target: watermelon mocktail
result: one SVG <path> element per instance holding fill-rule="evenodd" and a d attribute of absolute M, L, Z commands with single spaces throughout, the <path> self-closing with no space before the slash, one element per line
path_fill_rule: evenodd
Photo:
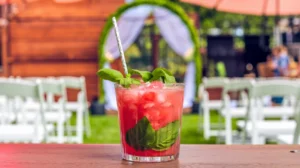
<path fill-rule="evenodd" d="M 179 153 L 180 137 L 180 131 L 182 111 L 184 90 L 183 84 L 164 84 L 158 81 L 155 81 L 151 83 L 146 83 L 136 86 L 132 86 L 129 88 L 125 88 L 119 85 L 116 85 L 116 93 L 119 112 L 119 117 L 123 155 L 123 159 L 132 161 L 149 162 L 157 162 L 173 160 L 177 158 Z"/>

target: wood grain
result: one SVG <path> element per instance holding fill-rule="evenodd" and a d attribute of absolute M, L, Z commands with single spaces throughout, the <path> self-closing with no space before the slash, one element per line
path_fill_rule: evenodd
<path fill-rule="evenodd" d="M 98 67 L 97 63 L 91 62 L 71 62 L 67 63 L 55 62 L 46 62 L 42 63 L 16 63 L 12 65 L 11 64 L 12 70 L 12 75 L 15 76 L 39 76 L 43 77 L 50 76 L 58 76 L 62 75 L 67 76 L 71 76 L 92 75 L 96 77 L 96 73 L 98 69 Z"/>
<path fill-rule="evenodd" d="M 98 68 L 98 56 L 97 51 L 100 34 L 108 16 L 117 10 L 117 8 L 124 4 L 125 0 L 83 0 L 77 3 L 60 4 L 53 1 L 55 0 L 25 0 L 12 0 L 17 4 L 19 11 L 17 15 L 10 19 L 10 23 L 6 31 L 2 31 L 2 42 L 7 41 L 7 50 L 3 50 L 3 58 L 5 73 L 0 75 L 9 76 L 19 76 L 21 77 L 36 76 L 44 77 L 49 76 L 64 76 L 68 75 L 75 76 L 86 76 L 87 92 L 89 100 L 93 97 L 98 95 L 98 79 L 96 75 Z M 76 92 L 71 91 L 68 96 L 73 100 L 76 96 Z"/>
<path fill-rule="evenodd" d="M 40 60 L 44 62 L 51 60 L 66 60 L 73 59 L 94 60 L 95 62 L 98 60 L 98 56 L 97 51 L 98 41 L 89 42 L 81 41 L 69 41 L 67 42 L 65 41 L 47 42 L 31 42 L 30 43 L 24 42 L 11 42 L 11 46 L 12 48 L 11 53 L 11 57 L 13 57 L 14 61 L 20 62 L 21 61 L 36 61 Z"/>
<path fill-rule="evenodd" d="M 45 42 L 56 41 L 98 41 L 101 31 L 105 23 L 104 17 L 103 19 L 90 21 L 88 19 L 81 21 L 60 20 L 51 22 L 47 21 L 41 21 L 37 20 L 33 22 L 18 22 L 14 21 L 10 23 L 10 27 L 13 31 L 11 34 L 11 40 L 14 42 L 22 41 L 25 42 L 42 42 L 47 41 Z"/>
<path fill-rule="evenodd" d="M 78 19 L 91 18 L 105 18 L 116 10 L 120 5 L 124 4 L 124 0 L 82 0 L 81 2 L 64 4 L 56 3 L 52 0 L 40 0 L 35 2 L 27 3 L 24 6 L 21 2 L 17 4 L 19 4 L 20 8 L 20 13 L 15 17 L 19 20 L 28 20 L 47 19 L 51 20 L 59 18 L 65 18 L 70 19 L 70 18 L 78 20 Z"/>
<path fill-rule="evenodd" d="M 214 145 L 182 145 L 181 148 L 179 160 L 162 163 L 134 163 L 121 160 L 120 155 L 121 147 L 118 145 L 0 145 L 0 167 L 11 168 L 54 168 L 52 167 L 61 168 L 85 168 L 87 167 L 92 168 L 96 167 L 107 168 L 124 168 L 128 167 L 159 168 L 214 168 L 299 168 L 300 162 L 300 153 L 290 153 L 291 150 L 299 149 L 299 146 L 236 146 Z"/>

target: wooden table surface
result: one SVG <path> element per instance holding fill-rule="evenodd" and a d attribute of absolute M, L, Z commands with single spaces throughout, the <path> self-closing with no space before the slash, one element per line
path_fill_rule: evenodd
<path fill-rule="evenodd" d="M 269 168 L 300 168 L 300 146 L 282 146 L 278 145 L 258 146 L 240 146 L 210 145 L 181 145 L 181 149 L 180 158 L 175 161 L 160 163 L 134 163 L 121 160 L 120 155 L 120 145 L 48 145 L 44 144 L 38 145 L 32 145 L 2 144 L 0 147 L 0 168 L 94 168 L 92 167 L 109 168 L 138 167 L 147 168 L 175 168 L 179 167 L 190 168 Z M 299 150 L 299 152 L 292 152 L 294 150 Z"/>

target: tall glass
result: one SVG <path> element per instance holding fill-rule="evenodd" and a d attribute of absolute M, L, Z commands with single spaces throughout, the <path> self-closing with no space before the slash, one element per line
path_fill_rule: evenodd
<path fill-rule="evenodd" d="M 116 85 L 116 93 L 119 112 L 119 119 L 121 136 L 122 150 L 122 156 L 125 160 L 141 162 L 160 162 L 174 160 L 179 156 L 181 122 L 184 91 L 184 84 L 164 84 L 160 82 L 153 82 L 150 84 L 143 84 L 138 86 L 134 86 L 129 88 L 125 88 L 119 85 Z"/>

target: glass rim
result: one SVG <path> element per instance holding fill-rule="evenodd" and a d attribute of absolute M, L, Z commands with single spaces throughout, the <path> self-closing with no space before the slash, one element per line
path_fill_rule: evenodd
<path fill-rule="evenodd" d="M 163 83 L 164 86 L 169 87 L 180 87 L 184 88 L 185 84 L 186 83 Z M 122 84 L 114 83 L 115 88 L 120 88 L 129 89 L 133 89 L 131 88 L 126 88 L 121 85 Z M 137 85 L 139 84 L 133 84 L 134 86 L 138 86 L 146 83 L 140 83 L 142 84 Z M 153 89 L 152 87 L 151 89 Z"/>

